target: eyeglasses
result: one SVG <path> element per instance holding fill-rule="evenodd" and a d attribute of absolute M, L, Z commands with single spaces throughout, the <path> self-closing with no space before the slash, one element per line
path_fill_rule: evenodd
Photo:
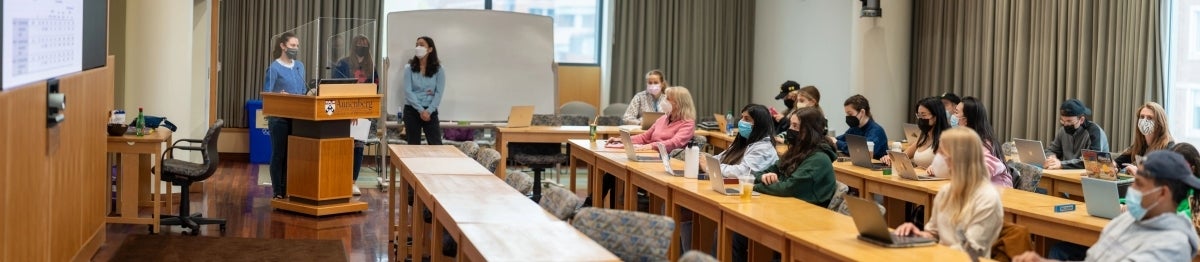
<path fill-rule="evenodd" d="M 917 114 L 914 114 L 916 118 L 921 119 L 927 119 L 931 118 L 931 115 L 929 114 L 915 113 Z"/>

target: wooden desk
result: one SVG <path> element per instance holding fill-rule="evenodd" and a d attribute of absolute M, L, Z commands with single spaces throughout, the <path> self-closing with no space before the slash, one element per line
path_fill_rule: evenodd
<path fill-rule="evenodd" d="M 677 224 L 682 222 L 681 211 L 685 208 L 697 215 L 714 223 L 716 229 L 723 229 L 723 211 L 722 204 L 731 203 L 743 203 L 739 196 L 729 196 L 713 191 L 709 180 L 684 179 L 678 182 L 670 184 L 671 190 L 671 207 L 674 219 Z M 707 230 L 693 230 L 693 247 L 702 250 L 713 250 L 708 245 L 713 242 L 703 236 L 708 236 Z M 716 257 L 720 258 L 729 252 L 729 245 L 718 245 Z M 671 247 L 671 255 L 676 258 L 679 254 L 678 245 L 674 244 Z M 677 226 L 672 239 L 681 240 L 680 230 Z M 717 230 L 716 238 L 720 239 L 726 236 L 723 230 Z M 752 201 L 760 199 L 761 196 L 753 197 Z M 698 223 L 702 221 L 694 221 Z"/>
<path fill-rule="evenodd" d="M 1031 234 L 1052 238 L 1087 246 L 1094 244 L 1098 238 L 1100 233 L 1111 220 L 1088 215 L 1085 203 L 1077 201 L 1044 195 L 1009 188 L 1001 189 L 1002 202 L 1005 209 L 1005 220 L 1027 227 Z M 1054 206 L 1060 204 L 1075 204 L 1077 210 L 1070 212 L 1054 212 Z"/>
<path fill-rule="evenodd" d="M 540 261 L 621 261 L 616 256 L 578 231 L 565 222 L 556 221 L 541 223 L 512 223 L 500 225 L 490 224 L 464 224 L 459 226 L 462 233 L 462 241 L 460 241 L 460 253 L 469 261 L 529 261 L 535 258 Z"/>
<path fill-rule="evenodd" d="M 434 215 L 432 222 L 432 244 L 429 249 L 434 261 L 441 261 L 442 240 L 441 235 L 444 230 L 458 243 L 462 243 L 462 232 L 459 226 L 469 224 L 491 224 L 498 227 L 520 224 L 535 224 L 558 221 L 556 217 L 546 212 L 538 205 L 525 196 L 510 188 L 507 193 L 478 191 L 465 193 L 434 193 L 435 205 L 431 211 Z M 420 250 L 418 245 L 414 236 L 413 250 Z M 424 235 L 424 231 L 415 231 Z M 460 256 L 463 249 L 459 249 Z M 489 176 L 493 180 L 499 180 Z"/>
<path fill-rule="evenodd" d="M 456 157 L 454 158 L 401 158 L 400 165 L 401 170 L 400 175 L 402 184 L 399 189 L 399 203 L 409 203 L 408 190 L 412 189 L 415 197 L 412 201 L 412 215 L 414 219 L 421 217 L 423 210 L 427 208 L 436 213 L 438 207 L 433 199 L 432 192 L 425 186 L 435 180 L 450 176 L 482 176 L 495 179 L 493 174 L 484 168 L 473 159 L 464 157 Z M 418 233 L 412 234 L 412 250 L 422 250 L 425 242 L 426 230 L 423 223 L 413 220 L 411 230 Z M 401 223 L 399 227 L 400 232 L 399 236 L 408 236 L 406 216 L 400 216 Z M 440 245 L 440 240 L 434 238 L 431 247 L 436 247 Z M 440 247 L 430 254 L 440 254 Z M 432 225 L 437 226 L 436 216 Z M 426 178 L 431 176 L 435 178 Z"/>
<path fill-rule="evenodd" d="M 836 178 L 851 187 L 859 186 L 864 198 L 871 199 L 873 195 L 880 195 L 899 200 L 925 206 L 925 218 L 931 217 L 933 199 L 941 187 L 949 183 L 949 180 L 937 181 L 917 181 L 900 178 L 897 174 L 883 176 L 882 171 L 876 171 L 861 167 L 855 166 L 849 162 L 833 162 Z M 904 222 L 903 212 L 887 212 L 889 227 L 896 227 Z M 887 210 L 894 211 L 903 205 L 897 205 L 889 201 Z"/>
<path fill-rule="evenodd" d="M 620 154 L 597 154 L 596 159 L 596 163 L 597 174 L 595 177 L 594 187 L 589 188 L 593 193 L 593 205 L 597 207 L 617 208 L 610 206 L 606 206 L 609 202 L 604 200 L 603 190 L 601 184 L 601 180 L 604 174 L 614 175 L 616 183 L 613 194 L 608 197 L 617 198 L 617 194 L 624 194 L 625 201 L 621 204 L 622 208 L 626 210 L 636 210 L 636 193 L 631 187 L 629 181 L 629 173 L 626 166 L 629 162 L 625 153 Z M 629 204 L 634 202 L 634 206 Z"/>
<path fill-rule="evenodd" d="M 157 234 L 160 230 L 159 225 L 161 212 L 159 202 L 161 201 L 159 193 L 162 154 L 172 141 L 172 132 L 165 128 L 159 128 L 150 134 L 140 137 L 134 135 L 116 136 L 109 136 L 107 140 L 107 152 L 111 154 L 118 154 L 120 159 L 118 182 L 118 216 L 110 216 L 106 218 L 106 223 L 141 224 L 151 225 L 152 231 Z M 152 205 L 152 217 L 140 217 L 138 213 L 138 206 L 143 199 Z"/>
<path fill-rule="evenodd" d="M 786 232 L 808 230 L 823 230 L 831 228 L 854 229 L 853 222 L 849 219 L 825 208 L 806 203 L 798 199 L 770 196 L 763 196 L 748 202 L 730 203 L 722 203 L 723 214 L 722 219 L 723 223 L 722 234 L 720 238 L 720 247 L 730 252 L 721 252 L 721 261 L 731 261 L 732 233 L 739 232 L 761 244 L 782 254 L 782 261 L 789 261 L 792 254 L 789 249 Z"/>
<path fill-rule="evenodd" d="M 407 208 L 401 207 L 403 211 L 398 210 L 397 202 L 407 204 L 410 184 L 406 183 L 401 185 L 398 192 L 396 180 L 397 175 L 389 175 L 388 192 L 389 196 L 388 207 L 390 241 L 394 246 L 405 241 L 400 238 L 409 236 Z M 390 155 L 390 170 L 392 174 L 399 174 L 398 170 L 406 163 L 401 159 L 418 159 L 439 157 L 444 158 L 468 158 L 462 152 L 453 146 L 447 145 L 432 146 L 428 145 L 389 145 Z M 406 248 L 395 248 L 399 253 L 396 257 L 404 258 L 408 256 Z M 402 213 L 406 215 L 396 216 Z M 406 181 L 402 178 L 401 183 Z"/>
<path fill-rule="evenodd" d="M 852 224 L 850 228 L 840 227 L 824 230 L 802 231 L 793 231 L 786 234 L 790 243 L 789 248 L 790 260 L 783 261 L 894 261 L 898 260 L 921 261 L 971 261 L 967 254 L 941 245 L 907 248 L 886 248 L 857 239 L 858 233 Z"/>
<path fill-rule="evenodd" d="M 1042 178 L 1039 182 L 1039 186 L 1047 189 L 1051 196 L 1060 197 L 1065 193 L 1071 195 L 1071 199 L 1083 200 L 1083 194 L 1082 190 L 1081 179 L 1085 174 L 1083 169 L 1071 169 L 1069 170 L 1044 170 Z"/>
<path fill-rule="evenodd" d="M 564 143 L 571 139 L 588 139 L 590 135 L 588 126 L 533 126 L 517 128 L 502 127 L 498 129 L 495 146 L 501 154 L 501 158 L 495 174 L 503 180 L 506 176 L 507 161 L 509 158 L 508 143 Z M 610 133 L 614 133 L 618 132 L 616 127 L 606 126 L 597 126 L 597 132 L 603 131 Z"/>

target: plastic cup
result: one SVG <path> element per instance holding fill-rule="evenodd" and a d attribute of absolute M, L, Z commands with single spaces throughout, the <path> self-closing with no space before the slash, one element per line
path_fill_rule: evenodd
<path fill-rule="evenodd" d="M 740 192 L 740 198 L 745 201 L 750 200 L 752 195 L 754 184 L 754 180 L 753 176 L 740 176 L 739 179 L 741 189 Z"/>

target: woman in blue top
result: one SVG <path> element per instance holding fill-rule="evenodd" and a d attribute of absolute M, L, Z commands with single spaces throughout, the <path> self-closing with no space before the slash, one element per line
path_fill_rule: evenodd
<path fill-rule="evenodd" d="M 422 130 L 425 135 L 429 145 L 442 145 L 442 135 L 438 121 L 438 107 L 444 94 L 445 82 L 444 70 L 440 65 L 440 61 L 436 52 L 434 40 L 426 36 L 417 38 L 414 58 L 410 59 L 403 76 L 406 103 L 401 114 L 407 133 L 406 140 L 408 144 L 417 145 L 421 144 L 421 136 Z"/>
<path fill-rule="evenodd" d="M 296 59 L 299 54 L 299 39 L 291 32 L 280 35 L 276 40 L 273 55 L 277 55 L 277 59 L 269 64 L 265 75 L 264 92 L 304 95 L 306 93 L 304 64 Z M 286 166 L 287 138 L 290 134 L 291 120 L 286 118 L 268 117 L 268 127 L 270 139 L 272 146 L 272 154 L 270 162 L 270 172 L 274 198 L 281 199 L 286 198 Z"/>
<path fill-rule="evenodd" d="M 371 48 L 369 39 L 366 36 L 358 35 L 353 40 L 351 55 L 341 59 L 334 65 L 333 78 L 353 78 L 357 80 L 357 83 L 376 83 L 377 75 L 374 66 L 373 57 L 370 52 Z M 352 181 L 357 181 L 362 164 L 365 141 L 355 140 L 354 147 Z M 357 185 L 352 183 L 352 191 L 353 195 L 361 195 L 361 190 Z M 358 125 L 358 120 L 354 119 L 351 124 Z"/>

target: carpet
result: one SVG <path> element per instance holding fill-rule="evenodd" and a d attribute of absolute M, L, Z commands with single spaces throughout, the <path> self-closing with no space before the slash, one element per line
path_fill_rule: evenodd
<path fill-rule="evenodd" d="M 279 239 L 261 239 L 222 237 L 202 237 L 171 235 L 129 235 L 115 254 L 111 261 L 278 261 L 347 261 L 347 256 L 340 240 L 301 240 Z"/>

